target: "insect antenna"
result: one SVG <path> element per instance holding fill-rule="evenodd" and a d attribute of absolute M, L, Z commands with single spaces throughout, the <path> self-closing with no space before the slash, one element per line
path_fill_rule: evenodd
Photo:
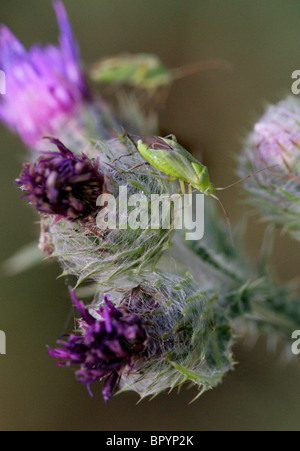
<path fill-rule="evenodd" d="M 236 185 L 242 183 L 242 182 L 247 180 L 250 178 L 254 177 L 254 176 L 267 170 L 269 170 L 275 167 L 280 166 L 278 164 L 273 166 L 267 167 L 265 168 L 257 171 L 251 174 L 246 177 L 235 182 L 225 187 L 219 188 L 214 188 L 214 190 L 222 191 L 235 186 Z"/>
<path fill-rule="evenodd" d="M 221 207 L 226 219 L 228 226 L 230 234 L 230 238 L 232 246 L 234 247 L 234 241 L 233 237 L 232 228 L 229 217 L 225 208 L 221 201 L 218 197 L 213 194 L 210 194 L 210 197 L 214 198 L 218 202 Z"/>
<path fill-rule="evenodd" d="M 133 134 L 128 133 L 126 129 L 125 131 L 125 128 L 121 126 L 122 132 L 123 130 L 123 135 L 118 134 L 120 140 L 125 139 L 127 138 L 132 144 L 138 151 L 136 142 L 139 138 L 140 140 L 140 136 Z"/>
<path fill-rule="evenodd" d="M 210 70 L 219 69 L 223 70 L 232 71 L 234 66 L 233 64 L 225 60 L 219 59 L 213 59 L 205 61 L 188 64 L 178 68 L 172 70 L 173 75 L 174 79 L 180 79 L 203 71 Z"/>

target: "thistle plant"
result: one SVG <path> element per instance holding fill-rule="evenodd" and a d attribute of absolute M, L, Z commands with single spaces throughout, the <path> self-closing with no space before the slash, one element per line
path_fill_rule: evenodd
<path fill-rule="evenodd" d="M 58 347 L 49 346 L 49 353 L 61 365 L 74 367 L 77 380 L 88 387 L 91 394 L 95 383 L 103 382 L 102 394 L 106 402 L 118 392 L 133 390 L 142 397 L 155 396 L 164 390 L 170 390 L 189 381 L 197 386 L 200 394 L 216 386 L 233 367 L 234 359 L 232 349 L 236 330 L 250 329 L 288 340 L 300 321 L 300 309 L 297 295 L 290 285 L 283 286 L 271 277 L 265 261 L 251 262 L 243 250 L 243 232 L 235 233 L 233 245 L 226 222 L 211 206 L 214 187 L 210 181 L 209 170 L 178 143 L 174 136 L 166 138 L 157 135 L 153 126 L 135 105 L 140 119 L 131 121 L 130 110 L 125 120 L 129 128 L 126 132 L 99 95 L 94 93 L 87 79 L 63 4 L 57 0 L 54 4 L 61 30 L 60 47 L 34 47 L 28 52 L 6 27 L 1 30 L 0 63 L 9 75 L 8 95 L 0 101 L 0 116 L 4 123 L 19 134 L 31 151 L 16 182 L 22 190 L 24 196 L 40 215 L 41 225 L 40 249 L 50 258 L 57 258 L 68 281 L 75 282 L 71 294 L 75 310 L 79 313 L 76 330 L 58 341 Z M 240 174 L 245 177 L 267 166 L 273 167 L 244 182 L 253 202 L 262 209 L 265 218 L 287 228 L 297 237 L 299 225 L 297 221 L 299 126 L 300 108 L 294 100 L 288 99 L 278 106 L 270 108 L 266 115 L 256 126 L 241 157 Z M 190 210 L 194 203 L 193 188 L 207 196 L 204 240 L 187 242 L 179 230 L 176 211 L 182 209 L 181 199 L 188 197 Z M 167 223 L 158 222 L 152 208 L 153 196 L 174 201 L 175 208 L 164 212 Z M 118 74 L 128 74 L 128 68 L 118 59 Z M 117 74 L 108 71 L 105 80 L 112 84 Z M 128 212 L 126 202 L 129 197 L 135 210 Z M 145 137 L 138 123 L 152 135 Z M 79 288 L 82 297 L 88 293 L 86 302 L 79 300 Z M 146 61 L 159 61 L 149 57 Z M 186 184 L 190 194 L 185 194 Z"/>

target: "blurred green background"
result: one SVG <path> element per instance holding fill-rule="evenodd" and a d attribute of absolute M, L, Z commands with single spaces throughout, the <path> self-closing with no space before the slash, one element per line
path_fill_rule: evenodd
<path fill-rule="evenodd" d="M 65 0 L 85 62 L 90 63 L 99 58 L 122 52 L 152 52 L 158 54 L 169 67 L 177 67 L 186 63 L 213 58 L 224 58 L 235 64 L 235 72 L 210 71 L 178 81 L 174 86 L 160 120 L 162 133 L 174 133 L 196 154 L 202 155 L 216 186 L 227 185 L 236 179 L 234 158 L 240 150 L 242 139 L 262 112 L 266 103 L 275 102 L 290 92 L 291 73 L 300 67 L 300 0 L 126 0 Z M 267 353 L 265 338 L 261 338 L 252 348 L 241 338 L 235 346 L 236 370 L 226 377 L 223 384 L 193 404 L 187 405 L 195 394 L 193 390 L 182 390 L 181 394 L 162 395 L 150 402 L 145 401 L 136 406 L 138 399 L 135 394 L 125 394 L 114 399 L 105 407 L 98 388 L 91 400 L 85 388 L 76 383 L 71 370 L 57 368 L 45 349 L 46 344 L 54 345 L 57 337 L 72 329 L 72 311 L 64 280 L 55 280 L 60 273 L 58 265 L 45 263 L 38 268 L 11 278 L 1 278 L 0 293 L 0 328 L 7 334 L 7 356 L 0 356 L 0 430 L 109 430 L 156 430 L 160 431 L 193 430 L 299 430 L 300 411 L 299 396 L 299 359 L 287 366 L 279 363 L 276 353 Z M 12 183 L 19 173 L 25 150 L 19 139 L 1 126 L 0 203 L 0 230 L 1 262 L 7 258 L 20 247 L 38 236 L 37 217 L 20 197 L 20 192 Z M 57 26 L 50 0 L 1 0 L 0 17 L 28 46 L 38 40 L 44 43 L 57 41 Z M 273 259 L 275 272 L 284 280 L 298 276 L 300 259 L 298 244 L 278 234 Z M 249 211 L 240 200 L 241 188 L 237 188 L 223 193 L 222 198 L 233 222 Z M 264 228 L 255 216 L 251 216 L 246 245 L 254 259 L 258 253 Z"/>

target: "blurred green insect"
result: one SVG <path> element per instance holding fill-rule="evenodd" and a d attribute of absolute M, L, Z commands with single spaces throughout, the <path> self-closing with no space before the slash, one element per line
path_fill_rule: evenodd
<path fill-rule="evenodd" d="M 147 90 L 155 90 L 160 87 L 169 85 L 173 80 L 172 72 L 167 69 L 159 59 L 159 58 L 154 55 L 140 53 L 142 54 L 125 54 L 105 59 L 96 64 L 91 71 L 91 77 L 94 81 L 120 85 L 123 84 Z"/>
<path fill-rule="evenodd" d="M 232 69 L 232 67 L 227 61 L 215 59 L 188 65 L 181 68 L 173 69 L 168 69 L 156 55 L 142 53 L 137 54 L 122 54 L 117 56 L 104 59 L 94 65 L 90 72 L 91 79 L 96 82 L 100 82 L 117 85 L 125 85 L 150 92 L 154 92 L 162 88 L 170 86 L 176 80 L 203 70 L 214 69 Z"/>

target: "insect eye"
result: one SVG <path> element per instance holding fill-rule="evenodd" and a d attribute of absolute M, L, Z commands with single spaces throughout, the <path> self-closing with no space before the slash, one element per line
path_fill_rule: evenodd
<path fill-rule="evenodd" d="M 213 190 L 214 190 L 212 182 L 209 187 L 206 191 L 205 194 L 208 195 L 212 194 Z"/>

